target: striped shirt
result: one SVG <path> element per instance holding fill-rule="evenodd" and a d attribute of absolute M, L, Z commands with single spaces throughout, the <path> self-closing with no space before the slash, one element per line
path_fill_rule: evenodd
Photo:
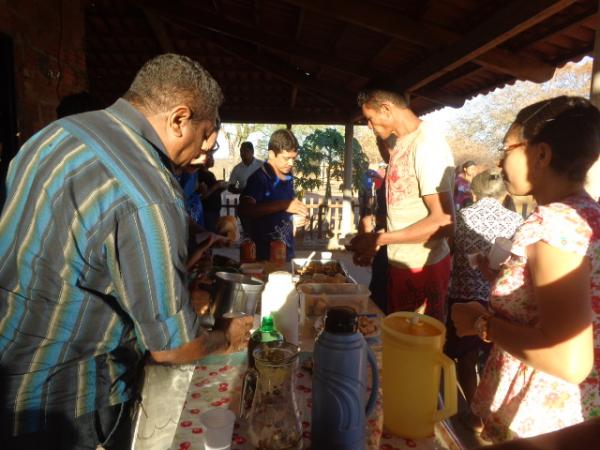
<path fill-rule="evenodd" d="M 185 268 L 187 225 L 181 189 L 171 171 L 164 147 L 149 122 L 125 100 L 119 99 L 114 105 L 104 110 L 67 117 L 49 125 L 30 139 L 11 163 L 7 180 L 7 200 L 0 219 L 0 422 L 3 434 L 19 435 L 44 429 L 45 418 L 58 413 L 71 418 L 128 400 L 134 396 L 138 364 L 145 351 L 158 351 L 176 348 L 193 339 L 198 333 L 198 321 L 189 303 Z"/>

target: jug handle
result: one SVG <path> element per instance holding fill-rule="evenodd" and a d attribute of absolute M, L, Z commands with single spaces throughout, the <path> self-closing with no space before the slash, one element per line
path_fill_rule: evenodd
<path fill-rule="evenodd" d="M 444 391 L 443 408 L 435 411 L 433 417 L 436 422 L 449 418 L 457 413 L 457 386 L 455 362 L 443 353 L 438 355 L 439 359 L 438 361 L 441 366 L 443 371 Z"/>
<path fill-rule="evenodd" d="M 375 408 L 378 395 L 379 387 L 379 373 L 377 361 L 374 353 L 369 345 L 365 343 L 367 350 L 367 354 L 369 365 L 371 366 L 372 380 L 371 392 L 366 407 L 366 416 L 369 416 Z"/>
<path fill-rule="evenodd" d="M 253 401 L 258 378 L 258 374 L 255 369 L 249 368 L 246 372 L 244 376 L 243 381 L 240 402 L 240 409 L 239 414 L 240 418 L 245 418 L 248 412 Z M 248 395 L 251 398 L 247 398 Z"/>

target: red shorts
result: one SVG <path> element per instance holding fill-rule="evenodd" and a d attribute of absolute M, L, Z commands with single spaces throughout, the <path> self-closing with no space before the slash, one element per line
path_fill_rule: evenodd
<path fill-rule="evenodd" d="M 388 293 L 388 313 L 399 311 L 418 311 L 433 317 L 445 323 L 446 309 L 446 304 L 451 268 L 451 254 L 436 263 L 422 268 L 410 269 L 399 268 L 390 265 L 389 270 Z"/>

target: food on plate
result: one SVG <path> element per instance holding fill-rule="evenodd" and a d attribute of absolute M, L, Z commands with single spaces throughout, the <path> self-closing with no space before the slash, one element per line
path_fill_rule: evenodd
<path fill-rule="evenodd" d="M 315 274 L 311 274 L 301 275 L 299 280 L 297 284 L 299 285 L 307 283 L 323 283 L 334 284 L 349 283 L 348 278 L 344 274 L 340 273 L 333 276 L 332 276 L 319 273 Z"/>
<path fill-rule="evenodd" d="M 320 274 L 330 276 L 332 277 L 338 274 L 344 275 L 344 271 L 338 261 L 310 261 L 307 265 L 301 266 L 297 269 L 297 273 L 301 275 L 311 275 Z"/>

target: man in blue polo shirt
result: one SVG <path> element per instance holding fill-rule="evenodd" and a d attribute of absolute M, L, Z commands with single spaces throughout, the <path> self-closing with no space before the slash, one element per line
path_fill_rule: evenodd
<path fill-rule="evenodd" d="M 249 178 L 240 199 L 239 213 L 242 218 L 252 222 L 251 235 L 256 244 L 257 260 L 269 260 L 270 241 L 277 239 L 281 239 L 285 242 L 287 250 L 287 261 L 294 257 L 294 245 L 292 216 L 296 214 L 304 217 L 308 217 L 308 209 L 302 202 L 295 198 L 292 171 L 294 161 L 297 156 L 298 142 L 293 133 L 285 128 L 273 132 L 268 145 L 268 161 Z"/>

